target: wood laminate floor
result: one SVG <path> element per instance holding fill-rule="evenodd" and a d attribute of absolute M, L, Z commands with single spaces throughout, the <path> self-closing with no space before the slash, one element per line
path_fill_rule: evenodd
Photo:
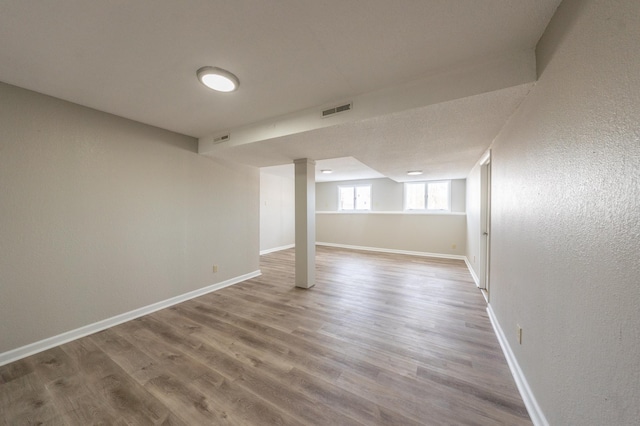
<path fill-rule="evenodd" d="M 41 424 L 88 425 L 92 424 L 233 425 L 462 425 L 531 424 L 487 316 L 485 302 L 462 261 L 383 254 L 319 247 L 317 254 L 317 286 L 308 290 L 293 288 L 294 251 L 288 250 L 261 256 L 261 276 L 0 367 L 0 425 Z"/>

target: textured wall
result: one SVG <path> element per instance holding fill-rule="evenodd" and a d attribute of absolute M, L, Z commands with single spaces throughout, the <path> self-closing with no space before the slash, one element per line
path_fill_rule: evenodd
<path fill-rule="evenodd" d="M 567 0 L 561 6 L 538 46 L 540 78 L 537 84 L 497 139 L 492 150 L 493 192 L 491 305 L 550 425 L 637 425 L 640 418 L 640 52 L 640 3 L 636 0 L 587 1 Z M 516 342 L 516 322 L 523 327 L 523 344 Z"/>
<path fill-rule="evenodd" d="M 262 251 L 295 244 L 295 205 L 294 182 L 293 178 L 287 178 L 265 173 L 260 173 L 260 250 Z"/>
<path fill-rule="evenodd" d="M 0 83 L 0 353 L 73 329 L 253 271 L 258 270 L 259 178 L 257 169 L 226 165 L 196 154 L 196 140 Z M 213 263 L 219 264 L 219 273 L 212 274 Z"/>

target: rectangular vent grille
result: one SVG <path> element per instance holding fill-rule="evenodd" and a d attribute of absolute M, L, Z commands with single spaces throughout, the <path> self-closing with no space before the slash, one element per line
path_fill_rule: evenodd
<path fill-rule="evenodd" d="M 226 135 L 219 136 L 214 138 L 213 142 L 216 143 L 221 143 L 230 140 L 230 134 L 224 134 Z"/>
<path fill-rule="evenodd" d="M 346 104 L 330 108 L 322 111 L 322 118 L 324 118 L 340 113 L 346 112 L 352 110 L 353 105 L 351 102 Z"/>

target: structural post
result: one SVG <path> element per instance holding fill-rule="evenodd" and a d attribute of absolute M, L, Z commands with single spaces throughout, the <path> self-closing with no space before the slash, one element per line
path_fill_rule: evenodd
<path fill-rule="evenodd" d="M 295 283 L 296 287 L 305 288 L 309 288 L 315 285 L 315 165 L 315 161 L 306 158 L 294 160 L 295 172 Z"/>

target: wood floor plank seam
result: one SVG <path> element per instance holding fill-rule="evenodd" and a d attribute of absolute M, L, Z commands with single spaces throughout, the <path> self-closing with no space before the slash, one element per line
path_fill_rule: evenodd
<path fill-rule="evenodd" d="M 270 386 L 277 382 L 276 377 L 273 376 L 265 378 L 267 374 L 262 371 L 255 371 L 247 365 L 243 365 L 235 359 L 212 347 L 208 347 L 210 356 L 215 356 L 216 362 L 213 363 L 212 370 L 226 377 L 228 380 L 246 388 L 246 391 L 252 393 L 261 398 L 265 398 L 266 395 L 258 393 L 243 384 L 247 380 L 251 383 L 255 384 L 259 382 L 264 383 L 270 383 Z M 179 344 L 181 348 L 205 363 L 208 359 L 207 356 L 201 353 L 202 345 L 185 338 L 181 338 L 174 334 L 168 329 L 174 326 L 171 324 L 165 324 L 155 321 L 151 318 L 143 318 L 135 321 L 142 323 L 152 331 L 156 332 L 167 338 L 175 344 Z M 329 420 L 337 421 L 342 424 L 354 423 L 348 421 L 343 417 L 329 416 Z M 316 414 L 321 418 L 320 413 L 326 416 L 331 413 L 325 410 L 323 413 L 317 412 Z M 223 365 L 227 365 L 226 370 L 218 369 Z M 179 343 L 178 340 L 182 340 L 186 343 Z"/>
<path fill-rule="evenodd" d="M 460 336 L 459 334 L 457 335 L 453 335 L 449 338 L 452 339 L 457 339 L 464 340 L 468 339 L 468 338 L 464 336 Z M 368 321 L 360 323 L 359 324 L 362 324 L 361 327 L 367 327 L 368 324 L 372 322 L 372 319 L 368 320 Z M 498 348 L 496 344 L 494 344 L 489 347 L 491 349 L 498 350 Z M 483 345 L 483 343 L 476 340 L 481 340 L 479 339 L 475 340 L 477 341 L 471 342 L 478 345 Z M 422 333 L 429 332 L 430 331 L 425 329 L 421 329 Z M 487 335 L 493 336 L 492 332 Z M 327 320 L 330 322 L 334 322 L 336 321 Z M 295 316 L 295 313 L 291 315 Z M 413 338 L 412 341 L 416 341 Z M 391 336 L 389 337 L 393 337 L 395 336 Z M 374 331 L 373 329 L 370 330 Z M 351 316 L 350 319 L 352 319 Z M 377 331 L 379 330 L 374 330 Z"/>
<path fill-rule="evenodd" d="M 397 413 L 396 413 L 391 409 L 387 408 L 385 416 L 388 419 L 402 417 L 404 422 L 406 419 L 401 414 Z M 325 382 L 325 377 L 319 377 L 317 378 L 316 379 L 316 383 Z M 302 370 L 306 370 L 304 365 L 298 365 L 292 368 L 293 369 L 302 368 Z M 368 424 L 370 423 L 371 419 L 366 419 Z M 313 372 L 309 371 L 309 374 L 313 374 Z M 312 356 L 306 355 L 310 358 Z M 329 383 L 325 383 L 326 386 Z"/>
<path fill-rule="evenodd" d="M 485 310 L 486 303 L 462 261 L 324 247 L 316 248 L 316 286 L 307 290 L 295 288 L 293 248 L 260 256 L 261 276 L 153 313 L 0 367 L 0 425 L 40 424 L 53 425 L 124 424 L 198 425 L 202 424 L 255 425 L 527 425 L 531 423 Z"/>
<path fill-rule="evenodd" d="M 199 402 L 201 408 L 206 408 L 210 405 L 215 406 L 230 424 L 253 424 L 260 421 L 267 421 L 271 424 L 296 424 L 288 413 L 278 410 L 275 406 L 266 407 L 262 402 L 247 398 L 248 394 L 238 389 L 230 378 L 221 378 L 217 376 L 217 380 L 207 380 L 214 372 L 198 359 L 194 358 L 188 353 L 169 345 L 163 345 L 162 341 L 150 336 L 141 350 L 154 359 L 165 373 L 170 373 L 173 378 L 188 377 L 185 385 L 198 391 L 202 396 Z M 215 387 L 224 387 L 225 391 L 216 394 L 225 402 L 222 406 L 215 398 L 207 397 L 207 389 L 213 382 Z M 135 334 L 136 340 L 131 341 L 132 336 L 122 336 L 123 339 L 128 340 L 131 344 L 139 342 L 141 334 Z M 252 411 L 246 409 L 247 405 L 253 407 L 256 412 L 254 416 L 247 416 Z M 231 399 L 228 394 L 237 395 L 241 393 L 244 398 Z M 247 422 L 246 416 L 250 418 L 252 422 Z"/>

